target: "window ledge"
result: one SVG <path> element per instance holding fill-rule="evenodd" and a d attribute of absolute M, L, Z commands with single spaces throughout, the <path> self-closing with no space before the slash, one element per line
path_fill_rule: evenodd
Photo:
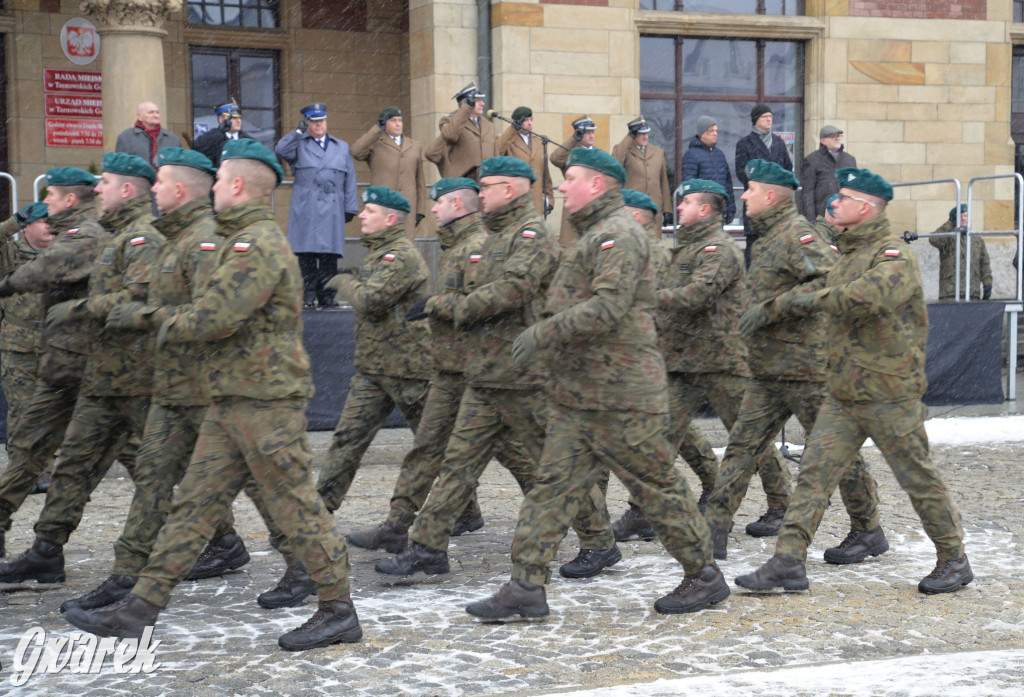
<path fill-rule="evenodd" d="M 280 28 L 231 27 L 213 25 L 187 24 L 183 27 L 183 36 L 185 43 L 195 45 L 224 46 L 251 48 L 263 48 L 283 50 L 290 47 L 290 41 L 287 30 Z"/>
<path fill-rule="evenodd" d="M 730 37 L 778 38 L 811 40 L 821 38 L 825 32 L 825 23 L 819 19 L 808 17 L 723 14 L 639 10 L 636 15 L 636 27 L 642 34 L 649 34 Z"/>
<path fill-rule="evenodd" d="M 1009 38 L 1012 43 L 1024 43 L 1024 23 L 1015 23 L 1010 25 L 1009 30 Z"/>

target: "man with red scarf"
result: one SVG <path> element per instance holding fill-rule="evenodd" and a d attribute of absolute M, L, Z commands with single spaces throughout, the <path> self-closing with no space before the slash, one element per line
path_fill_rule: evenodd
<path fill-rule="evenodd" d="M 153 102 L 143 102 L 138 105 L 137 112 L 137 119 L 133 127 L 127 129 L 119 135 L 116 142 L 115 151 L 127 153 L 137 156 L 154 166 L 156 154 L 159 149 L 167 147 L 181 147 L 181 141 L 177 136 L 161 127 L 161 117 L 159 107 Z"/>

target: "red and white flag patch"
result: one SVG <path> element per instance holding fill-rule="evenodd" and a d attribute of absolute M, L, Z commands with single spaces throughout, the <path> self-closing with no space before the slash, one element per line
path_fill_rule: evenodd
<path fill-rule="evenodd" d="M 537 233 L 535 231 L 531 230 L 524 230 L 522 234 L 522 237 L 529 239 L 531 239 L 535 238 Z"/>
<path fill-rule="evenodd" d="M 393 261 L 396 259 L 396 255 L 393 253 L 387 253 L 381 258 L 385 261 Z"/>
<path fill-rule="evenodd" d="M 805 234 L 800 237 L 799 240 L 802 244 L 806 244 L 810 242 L 814 239 L 813 235 L 809 234 Z"/>
<path fill-rule="evenodd" d="M 600 249 L 603 251 L 614 247 L 616 242 L 613 240 L 607 240 L 600 245 Z"/>
<path fill-rule="evenodd" d="M 705 252 L 713 252 L 717 251 L 717 245 L 708 245 L 710 246 L 706 246 L 703 250 Z"/>
<path fill-rule="evenodd" d="M 203 251 L 215 251 L 217 248 L 217 244 L 213 242 L 200 242 L 200 249 Z"/>
<path fill-rule="evenodd" d="M 73 235 L 79 232 L 79 228 L 74 228 L 66 231 L 65 235 Z"/>
<path fill-rule="evenodd" d="M 476 263 L 482 260 L 482 254 L 471 254 L 469 257 L 469 262 L 472 263 Z"/>
<path fill-rule="evenodd" d="M 244 252 L 248 251 L 251 246 L 251 242 L 235 242 L 232 249 L 236 252 Z"/>
<path fill-rule="evenodd" d="M 839 248 L 835 245 L 829 245 L 832 250 L 838 252 L 839 252 Z"/>
<path fill-rule="evenodd" d="M 883 254 L 888 257 L 900 257 L 900 250 L 892 248 L 884 250 Z"/>
<path fill-rule="evenodd" d="M 131 246 L 137 246 L 145 243 L 147 239 L 143 236 L 136 236 L 138 237 L 131 238 L 129 242 Z"/>

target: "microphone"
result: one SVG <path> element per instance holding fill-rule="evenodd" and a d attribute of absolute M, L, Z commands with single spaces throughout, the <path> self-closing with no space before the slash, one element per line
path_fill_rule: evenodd
<path fill-rule="evenodd" d="M 500 118 L 500 115 L 496 110 L 492 109 L 488 109 L 485 113 L 485 114 L 488 118 L 492 119 L 497 117 Z"/>

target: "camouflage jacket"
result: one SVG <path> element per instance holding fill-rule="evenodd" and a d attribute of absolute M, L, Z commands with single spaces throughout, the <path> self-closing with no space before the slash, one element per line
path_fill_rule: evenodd
<path fill-rule="evenodd" d="M 529 194 L 524 194 L 498 211 L 484 216 L 484 224 L 490 232 L 482 251 L 483 257 L 476 271 L 476 287 L 466 295 L 447 294 L 432 305 L 434 316 L 441 321 L 450 320 L 472 334 L 472 347 L 467 359 L 465 373 L 468 385 L 512 389 L 540 389 L 544 383 L 544 371 L 540 365 L 523 369 L 514 364 L 511 354 L 512 343 L 521 332 L 536 321 L 549 283 L 557 265 L 558 253 L 555 241 L 534 208 Z"/>
<path fill-rule="evenodd" d="M 167 242 L 156 261 L 149 287 L 147 305 L 159 309 L 154 314 L 154 331 L 169 317 L 189 309 L 194 299 L 201 295 L 218 265 L 222 242 L 208 200 L 205 196 L 180 207 L 154 221 L 153 226 L 165 236 Z M 153 403 L 171 406 L 201 406 L 209 403 L 209 392 L 206 379 L 205 347 L 201 342 L 169 343 L 156 352 L 153 379 Z"/>
<path fill-rule="evenodd" d="M 479 213 L 472 213 L 437 229 L 437 234 L 440 245 L 443 251 L 438 263 L 438 274 L 439 294 L 465 295 L 475 287 L 477 270 L 483 258 L 483 250 L 488 237 Z M 431 309 L 436 301 L 432 300 L 428 305 L 430 336 L 430 345 L 434 358 L 436 371 L 462 374 L 465 368 L 467 354 L 472 350 L 471 334 L 456 327 L 450 320 L 442 321 L 435 318 Z"/>
<path fill-rule="evenodd" d="M 668 409 L 665 365 L 658 347 L 654 318 L 655 270 L 650 261 L 649 243 L 645 231 L 623 207 L 622 195 L 617 191 L 603 195 L 570 216 L 581 235 L 578 243 L 566 251 L 552 281 L 544 311 L 545 318 L 538 324 L 537 339 L 551 374 L 544 388 L 548 397 L 561 404 L 580 410 L 614 410 L 665 413 Z"/>
<path fill-rule="evenodd" d="M 955 265 L 956 249 L 956 239 L 952 236 L 947 237 L 928 237 L 929 243 L 939 249 L 939 300 L 954 300 L 956 269 Z M 971 279 L 972 287 L 970 295 L 971 299 L 981 299 L 983 295 L 983 286 L 992 286 L 992 276 L 990 260 L 985 242 L 979 237 L 971 235 Z M 966 282 L 967 254 L 967 232 L 960 232 L 960 298 L 964 297 Z M 934 233 L 952 232 L 955 228 L 952 222 L 946 221 L 943 225 L 936 229 Z"/>
<path fill-rule="evenodd" d="M 662 232 L 655 221 L 644 227 L 649 249 L 649 260 L 654 273 L 656 290 L 671 288 L 674 278 L 671 249 L 662 243 Z M 672 319 L 670 312 L 654 307 L 654 314 L 658 335 L 658 345 L 663 357 L 666 349 L 665 333 Z"/>
<path fill-rule="evenodd" d="M 427 347 L 428 327 L 422 322 L 406 322 L 406 314 L 414 302 L 429 295 L 429 271 L 420 253 L 406 235 L 404 225 L 396 225 L 363 238 L 367 251 L 357 275 L 342 276 L 338 297 L 351 303 L 355 312 L 355 367 L 361 373 L 428 380 L 434 368 Z"/>
<path fill-rule="evenodd" d="M 105 320 L 111 309 L 120 303 L 145 300 L 154 263 L 165 243 L 165 237 L 151 226 L 153 219 L 151 197 L 143 195 L 124 203 L 116 210 L 101 217 L 99 221 L 112 235 L 101 248 L 89 281 L 89 295 L 82 305 L 91 322 L 96 336 L 91 357 L 83 377 L 82 388 L 84 394 L 99 396 L 141 396 L 151 394 L 154 344 L 152 335 L 144 330 L 104 330 Z"/>
<path fill-rule="evenodd" d="M 746 277 L 747 305 L 764 304 L 770 308 L 776 297 L 796 287 L 802 287 L 809 291 L 823 288 L 825 275 L 832 267 L 837 256 L 822 237 L 798 212 L 794 203 L 773 207 L 757 218 L 748 218 L 750 230 L 761 237 L 753 249 Z M 755 377 L 823 382 L 826 359 L 824 318 L 820 312 L 800 317 L 771 317 L 772 321 L 748 337 L 748 367 Z"/>
<path fill-rule="evenodd" d="M 206 364 L 211 400 L 242 398 L 257 400 L 308 399 L 313 393 L 310 359 L 302 343 L 302 280 L 297 259 L 271 213 L 268 198 L 260 198 L 236 205 L 214 216 L 221 239 L 219 263 L 206 288 L 189 309 L 179 313 L 164 323 L 167 341 L 176 343 L 208 341 Z"/>
<path fill-rule="evenodd" d="M 828 275 L 820 306 L 827 316 L 828 369 L 827 383 L 832 395 L 842 401 L 893 403 L 922 397 L 926 389 L 925 360 L 928 320 L 918 262 L 906 243 L 891 232 L 887 218 L 882 214 L 846 231 L 838 240 L 842 254 Z"/>
<path fill-rule="evenodd" d="M 42 334 L 43 321 L 45 316 L 42 312 L 42 297 L 37 293 L 27 292 L 0 299 L 0 312 L 2 316 L 0 323 L 0 351 L 8 352 L 42 353 L 44 345 Z M 11 238 L 0 244 L 0 277 L 6 276 L 21 266 L 34 260 L 42 252 L 32 247 L 22 236 L 16 239 Z"/>
<path fill-rule="evenodd" d="M 94 204 L 90 203 L 48 217 L 48 223 L 56 235 L 44 252 L 12 273 L 8 278 L 11 287 L 16 291 L 41 293 L 41 313 L 45 313 L 52 305 L 68 300 L 85 298 L 88 293 L 88 283 L 99 249 L 109 238 L 109 232 L 97 222 Z M 39 374 L 52 385 L 80 385 L 87 356 L 91 354 L 93 338 L 96 333 L 95 323 L 87 317 L 80 316 L 42 330 L 46 348 L 40 362 Z"/>
<path fill-rule="evenodd" d="M 738 329 L 738 320 L 744 309 L 744 263 L 742 254 L 737 245 L 723 229 L 719 216 L 712 216 L 693 225 L 679 228 L 680 246 L 671 251 L 674 276 L 671 287 L 657 291 L 657 307 L 666 319 L 663 335 L 663 347 L 667 371 L 689 373 L 728 373 L 748 377 L 746 345 Z"/>

